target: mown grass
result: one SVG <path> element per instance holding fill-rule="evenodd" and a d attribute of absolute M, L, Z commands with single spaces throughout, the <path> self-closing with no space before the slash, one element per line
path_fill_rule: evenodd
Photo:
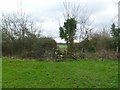
<path fill-rule="evenodd" d="M 2 87 L 2 58 L 0 58 L 0 90 Z"/>
<path fill-rule="evenodd" d="M 2 71 L 3 76 L 2 80 L 3 78 L 2 85 L 3 83 L 3 88 L 117 88 L 118 86 L 118 62 L 116 61 L 111 61 L 107 60 L 105 61 L 87 60 L 72 61 L 58 62 L 47 62 L 41 61 L 43 62 L 32 60 L 23 60 L 17 59 L 3 58 L 3 68 L 2 66 L 3 72 Z"/>

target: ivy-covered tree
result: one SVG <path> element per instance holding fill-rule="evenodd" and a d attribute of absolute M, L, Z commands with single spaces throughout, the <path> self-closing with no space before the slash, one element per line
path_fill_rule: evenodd
<path fill-rule="evenodd" d="M 60 34 L 61 39 L 64 39 L 66 41 L 67 47 L 67 52 L 71 53 L 74 52 L 74 37 L 76 32 L 76 28 L 77 22 L 75 19 L 76 18 L 69 18 L 71 19 L 67 19 L 64 23 L 63 27 L 61 27 L 59 28 Z"/>
<path fill-rule="evenodd" d="M 120 28 L 116 28 L 115 24 L 112 24 L 112 29 L 111 27 L 112 31 L 112 34 L 116 48 L 118 53 L 120 53 Z"/>

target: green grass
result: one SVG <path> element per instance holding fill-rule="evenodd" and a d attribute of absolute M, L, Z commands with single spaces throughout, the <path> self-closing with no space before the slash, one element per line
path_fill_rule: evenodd
<path fill-rule="evenodd" d="M 2 75 L 3 73 L 3 78 L 2 85 L 3 83 L 3 88 L 117 88 L 118 86 L 118 62 L 116 61 L 107 61 L 109 60 L 104 61 L 86 60 L 73 61 L 57 62 L 49 62 L 30 60 L 21 60 L 17 59 L 3 58 L 3 62 L 2 60 L 3 66 L 3 70 Z"/>
<path fill-rule="evenodd" d="M 64 50 L 67 50 L 67 45 L 58 45 L 58 49 L 62 52 L 64 52 Z"/>
<path fill-rule="evenodd" d="M 0 90 L 2 87 L 2 58 L 0 58 Z"/>

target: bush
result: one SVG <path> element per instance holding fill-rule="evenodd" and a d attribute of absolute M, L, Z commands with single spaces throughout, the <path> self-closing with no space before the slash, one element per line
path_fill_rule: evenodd
<path fill-rule="evenodd" d="M 75 43 L 76 49 L 77 50 L 81 51 L 82 48 L 84 48 L 85 52 L 97 52 L 105 50 L 108 51 L 114 51 L 115 50 L 115 46 L 114 45 L 113 40 L 110 36 L 106 36 L 98 34 L 96 34 L 92 36 L 91 39 L 87 39 L 87 38 L 81 42 L 76 44 Z"/>
<path fill-rule="evenodd" d="M 37 38 L 33 44 L 32 45 L 32 50 L 29 51 L 29 50 L 24 53 L 23 51 L 22 57 L 39 58 L 37 59 L 42 58 L 53 57 L 54 56 L 54 52 L 57 47 L 57 43 L 55 42 L 56 41 L 51 38 Z M 51 56 L 48 56 L 51 54 L 47 54 L 49 53 L 52 53 Z M 47 53 L 45 52 L 49 52 Z"/>
<path fill-rule="evenodd" d="M 88 45 L 87 51 L 90 52 L 94 52 L 95 54 L 96 50 L 96 47 L 93 45 L 89 46 Z"/>
<path fill-rule="evenodd" d="M 53 53 L 54 51 L 57 47 L 57 43 L 51 38 L 42 38 L 30 37 L 26 37 L 23 39 L 17 39 L 12 41 L 10 40 L 7 41 L 7 40 L 2 41 L 3 44 L 1 45 L 3 46 L 2 51 L 4 56 L 9 56 L 7 55 L 12 56 L 16 56 L 26 58 L 44 58 L 45 54 L 45 53 L 47 50 L 51 50 Z"/>

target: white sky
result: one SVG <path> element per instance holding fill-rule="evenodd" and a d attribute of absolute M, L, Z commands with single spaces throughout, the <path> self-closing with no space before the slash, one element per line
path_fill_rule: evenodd
<path fill-rule="evenodd" d="M 23 10 L 24 11 L 29 14 L 31 15 L 31 16 L 35 21 L 38 25 L 42 25 L 42 33 L 47 36 L 51 36 L 55 37 L 55 38 L 57 42 L 64 41 L 57 37 L 59 37 L 59 27 L 58 20 L 60 20 L 63 24 L 62 16 L 63 18 L 63 0 L 22 0 L 22 4 Z M 113 23 L 115 18 L 117 18 L 118 9 L 117 8 L 117 4 L 119 0 L 67 0 L 78 4 L 79 4 L 83 6 L 86 6 L 91 15 L 93 21 L 95 26 L 102 26 L 103 24 L 106 25 L 111 25 L 111 23 Z M 0 0 L 0 13 L 10 13 L 15 11 L 19 11 L 20 7 L 20 4 L 21 0 Z"/>

